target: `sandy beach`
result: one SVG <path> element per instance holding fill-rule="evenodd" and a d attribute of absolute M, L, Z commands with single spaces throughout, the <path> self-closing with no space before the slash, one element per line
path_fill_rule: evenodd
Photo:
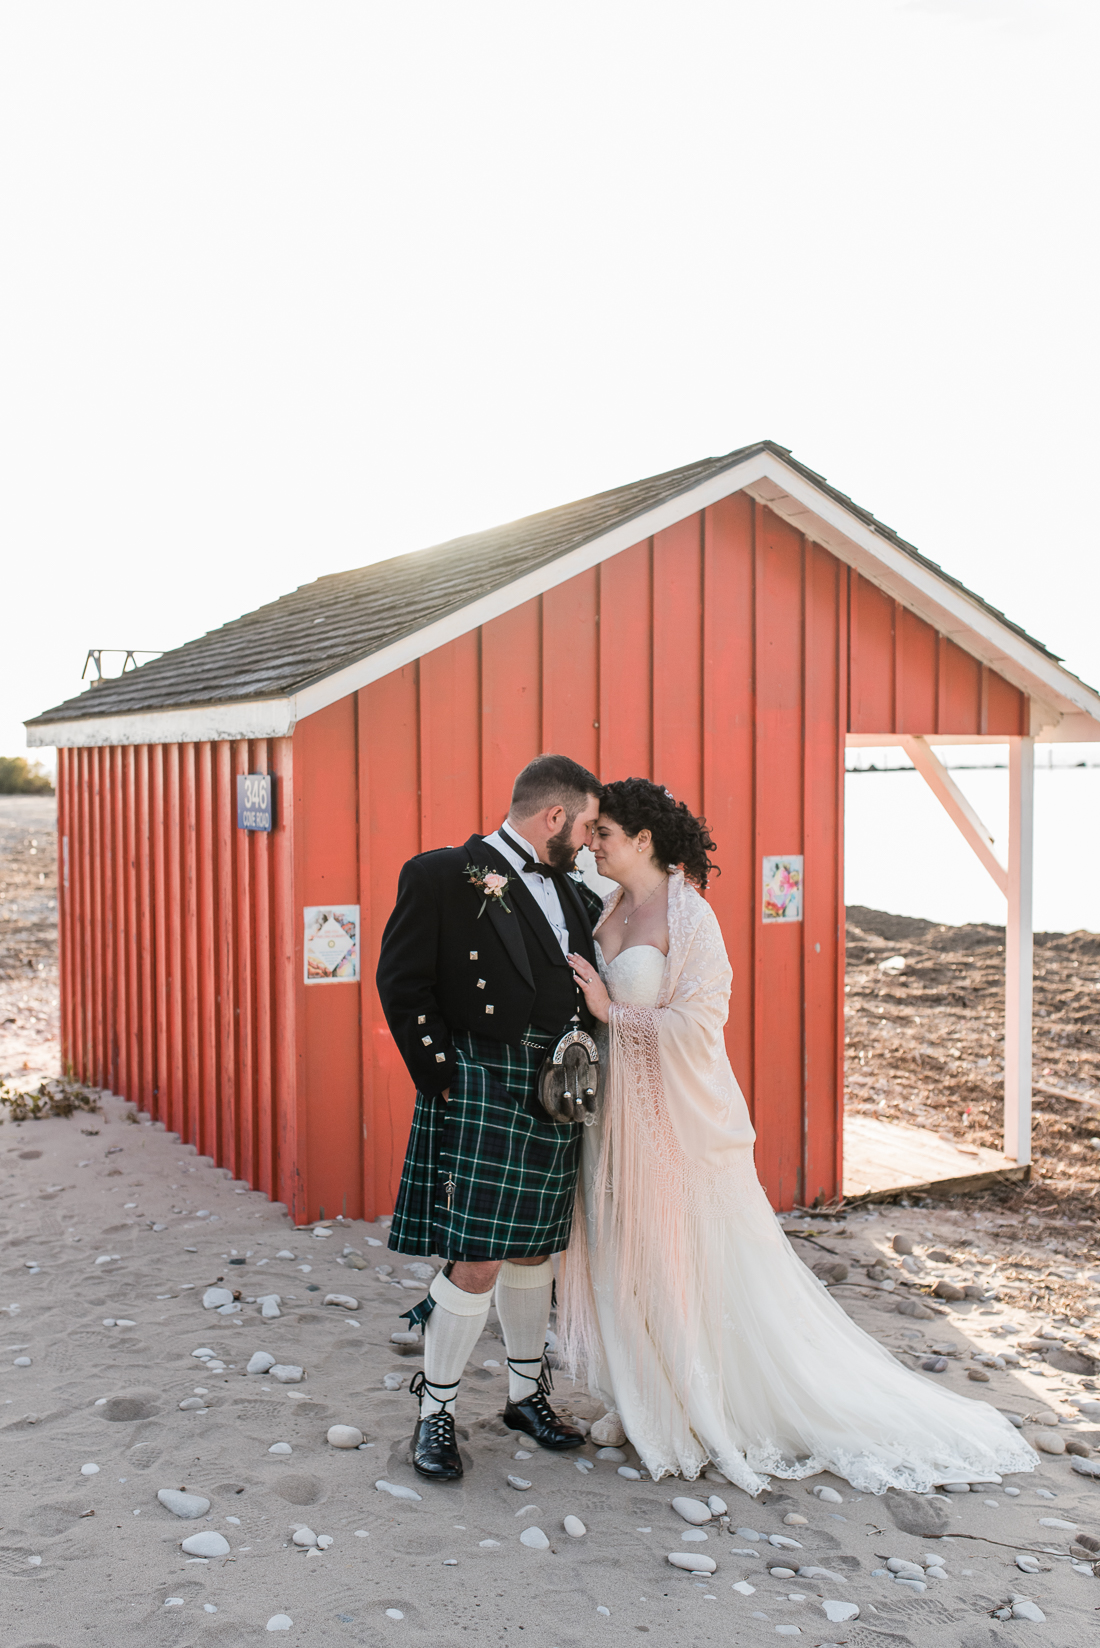
<path fill-rule="evenodd" d="M 403 1386 L 422 1361 L 389 1340 L 424 1285 L 385 1246 L 385 1222 L 293 1229 L 284 1210 L 230 1178 L 120 1100 L 104 1096 L 101 1113 L 2 1126 L 5 1339 L 0 1394 L 7 1483 L 0 1546 L 5 1592 L 3 1647 L 266 1641 L 273 1617 L 290 1618 L 286 1640 L 455 1647 L 472 1641 L 519 1642 L 550 1648 L 592 1642 L 763 1643 L 796 1633 L 809 1644 L 996 1644 L 1006 1629 L 990 1615 L 1014 1597 L 1032 1597 L 1049 1624 L 1015 1621 L 1008 1629 L 1070 1644 L 1092 1632 L 1100 1591 L 1089 1567 L 1069 1557 L 1075 1531 L 1100 1535 L 1099 1484 L 1073 1472 L 1069 1454 L 1042 1455 L 1036 1473 L 960 1495 L 862 1497 L 835 1478 L 781 1484 L 757 1501 L 721 1484 L 630 1479 L 639 1462 L 627 1446 L 623 1462 L 542 1453 L 503 1426 L 503 1352 L 492 1315 L 462 1391 L 460 1422 L 467 1475 L 461 1484 L 437 1488 L 416 1479 L 407 1456 L 414 1404 Z M 785 1220 L 807 1262 L 849 1267 L 835 1293 L 857 1319 L 913 1367 L 942 1349 L 945 1372 L 920 1374 L 1017 1413 L 1031 1436 L 1042 1426 L 1089 1449 L 1100 1433 L 1071 1406 L 1095 1388 L 1091 1376 L 1059 1371 L 1037 1354 L 973 1382 L 974 1354 L 1008 1353 L 1043 1326 L 1089 1348 L 1079 1329 L 1007 1307 L 1006 1254 L 1022 1255 L 1019 1220 L 933 1208 L 887 1209 L 831 1220 Z M 1034 1232 L 1033 1262 L 1086 1276 L 1093 1228 Z M 978 1275 L 997 1299 L 923 1304 L 933 1277 Z M 705 1523 L 700 1543 L 670 1501 L 700 1492 L 725 1499 L 729 1518 Z M 946 1567 L 916 1591 L 881 1573 L 890 1557 Z M 209 1499 L 209 1513 L 184 1522 L 157 1500 L 163 1488 Z M 299 1384 L 245 1371 L 257 1350 L 305 1371 Z M 226 1555 L 190 1558 L 180 1543 L 205 1529 L 224 1536 Z M 717 1564 L 712 1576 L 674 1569 L 671 1551 L 701 1551 Z M 555 1401 L 588 1420 L 602 1410 L 559 1380 Z M 337 1450 L 325 1438 L 333 1423 L 359 1427 L 364 1447 Z M 210 1286 L 241 1294 L 238 1310 L 203 1308 Z M 891 1245 L 898 1231 L 911 1236 L 917 1254 L 907 1269 Z M 858 1618 L 830 1624 L 824 1603 L 856 1605 Z M 292 1542 L 302 1526 L 333 1541 L 323 1550 Z M 546 1549 L 526 1547 L 519 1536 L 534 1526 L 546 1533 Z M 257 1300 L 275 1293 L 281 1315 L 265 1320 Z M 936 1315 L 899 1315 L 899 1296 Z M 582 1519 L 583 1538 L 562 1530 L 566 1515 Z M 330 1292 L 354 1298 L 355 1308 L 323 1303 Z M 1040 1571 L 1026 1575 L 1015 1560 L 1030 1553 Z M 378 1481 L 422 1495 L 395 1499 Z M 887 1274 L 880 1283 L 865 1274 L 877 1259 Z"/>
<path fill-rule="evenodd" d="M 447 1648 L 485 1641 L 557 1648 L 590 1643 L 765 1644 L 790 1635 L 810 1644 L 980 1648 L 1028 1634 L 1060 1645 L 1084 1641 L 1094 1628 L 1100 1589 L 1075 1535 L 1100 1538 L 1099 1483 L 1072 1470 L 1070 1453 L 1040 1453 L 1036 1472 L 961 1495 L 860 1497 L 837 1478 L 781 1483 L 755 1501 L 719 1482 L 646 1481 L 629 1445 L 620 1459 L 546 1454 L 503 1426 L 504 1352 L 492 1313 L 463 1387 L 459 1417 L 466 1478 L 435 1488 L 416 1479 L 407 1456 L 415 1405 L 406 1387 L 422 1356 L 390 1339 L 438 1261 L 388 1252 L 385 1221 L 293 1228 L 286 1213 L 114 1096 L 91 1093 L 96 1112 L 3 1125 L 0 1417 L 7 1489 L 0 1518 L 1 1648 L 119 1648 L 276 1640 Z M 988 1193 L 938 1206 L 859 1208 L 842 1217 L 783 1218 L 797 1250 L 854 1318 L 918 1374 L 1015 1414 L 1029 1437 L 1080 1449 L 1078 1464 L 1100 1463 L 1100 1408 L 1093 1367 L 1100 1326 L 1100 1230 L 1083 1198 L 1013 1186 L 1011 1208 Z M 52 799 L 9 798 L 0 812 L 3 876 L 0 1074 L 10 1094 L 59 1075 Z M 671 1507 L 677 1495 L 721 1499 L 728 1511 L 695 1528 Z M 559 1377 L 554 1399 L 563 1410 L 591 1421 L 602 1407 Z M 160 1491 L 195 1494 L 206 1513 L 183 1521 L 157 1498 Z M 255 1353 L 304 1372 L 298 1383 L 245 1371 Z M 886 1569 L 892 1558 L 943 1572 L 906 1586 Z M 701 1552 L 717 1565 L 707 1576 L 671 1566 L 669 1553 Z M 361 1430 L 364 1446 L 338 1450 L 326 1438 L 335 1423 Z M 1048 1622 L 992 1617 L 1026 1596 Z M 203 1557 L 181 1546 L 203 1532 L 223 1554 Z M 938 1281 L 972 1293 L 949 1303 L 930 1295 Z M 579 1517 L 587 1532 L 573 1539 L 562 1524 Z M 204 1307 L 209 1288 L 235 1308 Z M 279 1315 L 264 1317 L 261 1300 L 274 1294 Z M 421 1496 L 396 1498 L 378 1482 Z"/>

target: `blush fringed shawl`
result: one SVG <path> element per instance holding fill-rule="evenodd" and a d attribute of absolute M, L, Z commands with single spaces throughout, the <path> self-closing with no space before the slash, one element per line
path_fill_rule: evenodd
<path fill-rule="evenodd" d="M 640 1314 L 652 1330 L 637 1342 L 637 1395 L 645 1408 L 663 1408 L 662 1393 L 698 1379 L 691 1348 L 701 1343 L 701 1312 L 721 1298 L 722 1243 L 715 1239 L 715 1223 L 729 1218 L 755 1179 L 752 1151 L 755 1133 L 725 1051 L 724 1038 L 732 975 L 718 923 L 708 904 L 678 869 L 670 874 L 668 906 L 669 951 L 655 1007 L 612 1002 L 608 1028 L 608 1070 L 599 1125 L 587 1145 L 596 1147 L 596 1218 L 587 1217 L 582 1182 L 570 1246 L 563 1262 L 558 1354 L 561 1364 L 598 1391 L 606 1362 L 592 1282 L 589 1239 L 611 1256 L 617 1317 L 624 1322 Z M 606 901 L 596 933 L 622 897 L 619 888 Z M 707 1379 L 720 1406 L 721 1368 Z"/>

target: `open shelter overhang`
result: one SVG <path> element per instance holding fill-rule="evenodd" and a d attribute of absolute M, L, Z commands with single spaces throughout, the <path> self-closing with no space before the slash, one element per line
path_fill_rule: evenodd
<path fill-rule="evenodd" d="M 38 719 L 27 724 L 29 746 L 85 747 L 288 736 L 301 720 L 734 493 L 745 491 L 1030 697 L 1032 735 L 1046 740 L 1091 741 L 1100 739 L 1100 695 L 1063 668 L 1053 656 L 935 566 L 900 545 L 827 487 L 771 446 L 762 446 L 728 467 L 513 580 L 345 666 L 309 682 L 290 694 L 64 720 Z"/>

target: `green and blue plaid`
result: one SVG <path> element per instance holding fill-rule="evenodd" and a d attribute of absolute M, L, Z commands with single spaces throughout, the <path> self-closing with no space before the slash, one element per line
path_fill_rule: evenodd
<path fill-rule="evenodd" d="M 538 1046 L 511 1046 L 463 1032 L 453 1038 L 459 1061 L 449 1100 L 418 1093 L 395 1214 L 390 1229 L 389 1248 L 404 1254 L 436 1254 L 455 1261 L 534 1257 L 563 1250 L 568 1245 L 575 1202 L 582 1124 L 552 1122 L 537 1099 L 537 1075 L 552 1038 L 532 1032 L 526 1039 Z"/>

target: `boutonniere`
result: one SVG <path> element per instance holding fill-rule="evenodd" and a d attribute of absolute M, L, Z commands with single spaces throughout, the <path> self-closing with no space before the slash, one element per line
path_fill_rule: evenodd
<path fill-rule="evenodd" d="M 496 900 L 504 911 L 511 913 L 510 908 L 503 897 L 512 878 L 484 867 L 470 864 L 466 868 L 467 879 L 484 897 L 477 916 L 479 920 L 490 899 Z"/>

